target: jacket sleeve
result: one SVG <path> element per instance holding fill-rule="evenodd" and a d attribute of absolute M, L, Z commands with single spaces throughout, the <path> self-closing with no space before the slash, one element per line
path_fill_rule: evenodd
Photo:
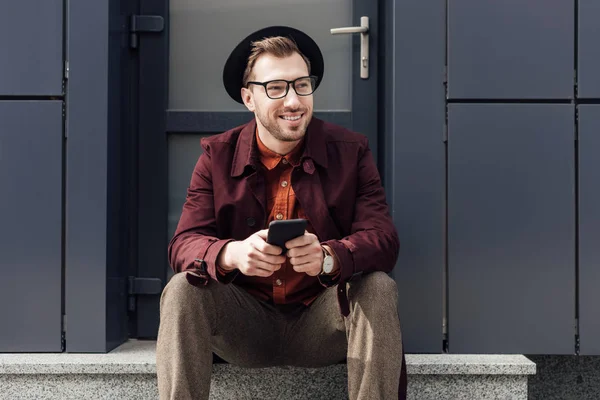
<path fill-rule="evenodd" d="M 367 142 L 366 137 L 363 149 L 359 156 L 357 173 L 358 177 L 354 219 L 351 228 L 351 234 L 339 240 L 331 240 L 326 242 L 334 251 L 340 261 L 341 267 L 341 274 L 340 281 L 345 282 L 361 274 L 377 271 L 390 272 L 394 267 L 397 260 L 399 249 L 399 238 L 387 205 L 385 194 L 377 168 Z"/>
<path fill-rule="evenodd" d="M 212 176 L 210 147 L 203 145 L 204 151 L 195 166 L 180 219 L 174 236 L 170 242 L 168 250 L 169 261 L 172 268 L 175 272 L 189 271 L 188 280 L 195 284 L 207 284 L 210 278 L 224 282 L 224 277 L 218 275 L 216 265 L 217 258 L 221 250 L 231 239 L 218 239 L 217 235 Z M 236 274 L 228 274 L 226 281 L 231 281 Z"/>

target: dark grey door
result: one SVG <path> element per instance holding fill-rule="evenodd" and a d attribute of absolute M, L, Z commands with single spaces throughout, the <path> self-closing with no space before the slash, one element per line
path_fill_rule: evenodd
<path fill-rule="evenodd" d="M 378 2 L 371 0 L 330 0 L 317 3 L 298 0 L 281 5 L 272 2 L 264 5 L 238 0 L 199 2 L 188 0 L 170 0 L 168 12 L 159 10 L 167 2 L 144 0 L 144 13 L 163 12 L 168 15 L 169 37 L 168 48 L 168 92 L 148 92 L 166 102 L 166 129 L 148 119 L 141 128 L 140 149 L 140 275 L 157 276 L 165 280 L 171 273 L 166 262 L 166 247 L 179 219 L 193 168 L 201 152 L 199 144 L 201 137 L 222 132 L 249 121 L 253 116 L 246 109 L 229 98 L 221 84 L 222 68 L 229 53 L 241 39 L 251 32 L 270 25 L 288 25 L 306 31 L 320 45 L 325 58 L 324 81 L 315 94 L 315 116 L 347 127 L 367 135 L 374 153 L 377 154 L 377 19 Z M 358 69 L 360 61 L 360 36 L 330 35 L 330 28 L 360 26 L 361 15 L 369 17 L 370 32 L 369 51 L 369 79 L 361 79 Z M 155 336 L 158 324 L 158 296 L 138 301 L 138 336 Z M 147 55 L 152 54 L 153 68 L 157 68 L 158 57 L 167 55 L 156 42 L 152 48 L 141 42 L 140 63 L 151 62 Z M 141 71 L 141 81 L 153 78 Z"/>
<path fill-rule="evenodd" d="M 0 352 L 61 352 L 62 316 L 62 211 L 63 119 L 62 115 L 63 49 L 63 0 L 38 1 L 25 0 L 16 2 L 0 2 L 0 9 L 0 149 L 0 268 L 2 275 L 0 282 L 0 314 L 2 321 L 0 332 Z"/>

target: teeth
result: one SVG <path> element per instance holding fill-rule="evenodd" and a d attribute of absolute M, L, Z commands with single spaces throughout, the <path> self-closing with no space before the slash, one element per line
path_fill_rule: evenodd
<path fill-rule="evenodd" d="M 282 118 L 286 120 L 293 121 L 297 120 L 301 118 L 301 116 L 287 117 L 289 116 L 282 116 Z"/>

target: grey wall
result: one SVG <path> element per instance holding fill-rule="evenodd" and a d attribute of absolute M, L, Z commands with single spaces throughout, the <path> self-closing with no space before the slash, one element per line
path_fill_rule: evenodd
<path fill-rule="evenodd" d="M 400 309 L 406 349 L 410 352 L 440 352 L 443 338 L 448 338 L 449 352 L 571 354 L 577 350 L 576 329 L 579 320 L 581 354 L 599 354 L 595 339 L 600 333 L 594 306 L 600 301 L 596 268 L 600 256 L 594 241 L 598 236 L 598 202 L 596 149 L 600 95 L 596 71 L 600 65 L 596 47 L 600 9 L 594 0 L 569 0 L 497 1 L 464 0 L 421 2 L 407 0 L 383 2 L 385 55 L 384 78 L 380 88 L 386 101 L 381 114 L 385 126 L 384 179 L 401 239 L 401 254 L 395 273 L 400 289 Z M 448 335 L 443 337 L 445 320 Z"/>
<path fill-rule="evenodd" d="M 62 315 L 62 286 L 63 248 L 62 244 L 63 156 L 62 84 L 63 58 L 63 9 L 61 0 L 36 1 L 25 0 L 17 2 L 4 2 L 0 3 L 0 99 L 0 210 L 0 268 L 2 275 L 0 281 L 0 315 L 2 322 L 0 333 L 0 352 L 46 351 L 61 351 Z M 22 28 L 27 20 L 27 29 Z M 15 32 L 20 33 L 15 41 Z"/>

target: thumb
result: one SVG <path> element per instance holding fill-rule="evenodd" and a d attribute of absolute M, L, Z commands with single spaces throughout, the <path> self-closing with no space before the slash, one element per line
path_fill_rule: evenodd
<path fill-rule="evenodd" d="M 257 231 L 255 234 L 262 239 L 266 241 L 267 240 L 268 230 L 269 229 L 262 229 L 264 230 Z"/>

